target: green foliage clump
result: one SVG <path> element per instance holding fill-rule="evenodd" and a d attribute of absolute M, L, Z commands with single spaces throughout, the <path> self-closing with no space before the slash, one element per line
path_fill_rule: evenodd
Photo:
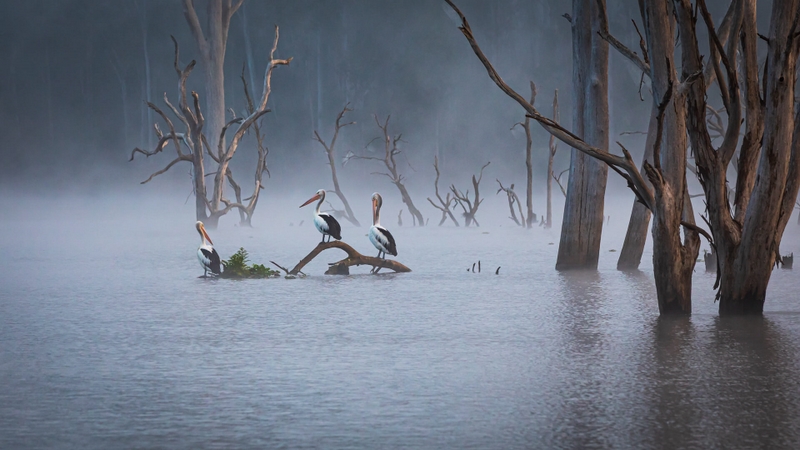
<path fill-rule="evenodd" d="M 280 276 L 279 272 L 271 269 L 261 264 L 248 265 L 249 260 L 248 253 L 244 248 L 241 248 L 227 260 L 221 261 L 224 267 L 224 271 L 221 275 L 222 278 L 271 278 Z"/>

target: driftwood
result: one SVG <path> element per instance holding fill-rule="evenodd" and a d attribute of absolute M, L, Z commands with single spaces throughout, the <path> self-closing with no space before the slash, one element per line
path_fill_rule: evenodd
<path fill-rule="evenodd" d="M 324 273 L 330 275 L 345 275 L 349 274 L 349 267 L 353 266 L 366 265 L 376 268 L 385 268 L 390 269 L 396 272 L 409 272 L 412 270 L 400 263 L 394 260 L 389 260 L 362 255 L 348 244 L 342 241 L 332 241 L 330 242 L 320 243 L 292 269 L 287 271 L 287 275 L 291 276 L 299 274 L 303 267 L 309 263 L 318 255 L 323 251 L 330 248 L 337 248 L 347 252 L 347 258 L 333 263 L 329 263 L 329 269 Z"/>

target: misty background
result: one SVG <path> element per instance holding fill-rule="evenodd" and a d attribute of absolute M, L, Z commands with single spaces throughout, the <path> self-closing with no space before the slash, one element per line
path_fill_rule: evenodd
<path fill-rule="evenodd" d="M 440 1 L 338 1 L 304 0 L 288 2 L 248 2 L 232 17 L 225 60 L 226 104 L 241 116 L 245 106 L 240 74 L 260 88 L 276 23 L 281 33 L 276 58 L 294 57 L 291 64 L 274 70 L 269 108 L 273 111 L 263 119 L 270 173 L 253 224 L 268 222 L 268 202 L 300 189 L 303 200 L 319 188 L 332 188 L 323 148 L 311 139 L 315 129 L 329 142 L 336 115 L 348 101 L 354 110 L 344 119 L 358 123 L 341 131 L 336 149 L 338 163 L 348 151 L 364 155 L 383 152 L 381 142 L 366 145 L 381 134 L 372 116 L 390 117 L 389 133 L 403 135 L 399 163 L 416 206 L 436 224 L 441 214 L 424 199 L 433 195 L 433 157 L 438 154 L 442 175 L 439 186 L 443 193 L 451 183 L 466 191 L 471 175 L 489 160 L 480 189 L 486 200 L 476 217 L 509 225 L 505 196 L 495 196 L 497 178 L 507 186 L 513 183 L 524 203 L 525 137 L 521 128 L 509 129 L 524 118 L 522 109 L 494 86 Z M 181 44 L 180 65 L 200 59 L 179 1 L 144 0 L 109 2 L 82 0 L 39 0 L 20 3 L 4 2 L 0 8 L 0 117 L 3 163 L 0 167 L 0 185 L 6 205 L 25 206 L 18 196 L 50 200 L 73 194 L 85 199 L 107 198 L 109 203 L 155 199 L 177 208 L 191 193 L 189 165 L 182 163 L 145 185 L 138 184 L 173 159 L 174 147 L 167 146 L 163 154 L 128 162 L 133 147 L 153 150 L 156 140 L 151 124 L 158 118 L 144 105 L 147 99 L 162 107 L 164 91 L 174 102 L 178 99 L 171 35 Z M 550 117 L 554 90 L 558 89 L 562 124 L 571 127 L 571 25 L 562 15 L 571 11 L 570 2 L 550 0 L 485 2 L 464 0 L 458 3 L 470 21 L 479 43 L 505 80 L 527 98 L 531 79 L 538 85 L 537 108 Z M 611 151 L 618 153 L 618 139 L 640 160 L 645 136 L 621 132 L 646 130 L 651 103 L 645 88 L 640 100 L 640 75 L 632 64 L 611 50 L 609 91 Z M 352 160 L 338 170 L 343 190 L 359 213 L 368 215 L 365 197 L 377 189 L 385 195 L 393 224 L 401 203 L 395 189 L 384 177 L 372 174 L 383 167 L 376 161 Z M 534 213 L 543 214 L 549 134 L 533 123 Z M 608 2 L 611 32 L 635 50 L 639 39 L 630 19 L 640 20 L 637 1 Z M 256 159 L 254 138 L 248 135 L 234 158 L 232 167 L 247 196 Z M 620 208 L 616 224 L 623 228 L 633 196 L 619 177 L 611 173 L 606 205 Z M 569 148 L 560 143 L 553 171 L 557 174 L 569 166 Z M 188 88 L 199 92 L 203 103 L 202 64 L 189 77 Z M 554 222 L 560 223 L 563 197 L 554 183 Z M 724 2 L 711 2 L 710 9 L 718 21 L 725 12 Z M 236 223 L 239 215 L 233 212 L 220 223 Z M 184 206 L 187 222 L 193 217 L 190 201 Z M 204 22 L 205 4 L 199 1 L 197 9 Z"/>

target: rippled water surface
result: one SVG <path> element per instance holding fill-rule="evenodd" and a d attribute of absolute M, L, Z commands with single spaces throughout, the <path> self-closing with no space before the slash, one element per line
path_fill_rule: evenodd
<path fill-rule="evenodd" d="M 0 448 L 305 448 L 800 448 L 800 285 L 796 271 L 775 270 L 764 318 L 719 319 L 713 299 L 713 276 L 696 272 L 693 316 L 685 319 L 658 319 L 650 261 L 635 275 L 615 271 L 617 242 L 605 241 L 599 272 L 559 274 L 554 269 L 558 232 L 495 227 L 476 229 L 391 227 L 398 242 L 399 260 L 413 269 L 412 273 L 368 275 L 368 268 L 356 268 L 351 276 L 323 276 L 326 265 L 344 254 L 330 249 L 305 269 L 310 278 L 238 281 L 201 279 L 195 253 L 199 240 L 190 222 L 123 226 L 113 221 L 4 225 L 0 238 L 3 259 L 0 272 Z M 307 226 L 252 230 L 226 227 L 210 233 L 223 258 L 244 245 L 255 262 L 273 260 L 289 267 L 301 259 L 319 240 L 317 232 Z M 345 227 L 343 237 L 361 251 L 373 254 L 364 229 Z M 465 270 L 480 259 L 481 274 Z M 800 231 L 791 225 L 786 238 Z"/>

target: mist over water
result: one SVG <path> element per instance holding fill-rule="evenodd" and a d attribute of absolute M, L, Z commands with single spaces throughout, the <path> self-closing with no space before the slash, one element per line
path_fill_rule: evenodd
<path fill-rule="evenodd" d="M 617 226 L 606 231 L 598 272 L 557 273 L 554 268 L 558 239 L 557 228 L 522 230 L 501 216 L 476 228 L 398 226 L 394 220 L 383 220 L 398 241 L 398 260 L 413 269 L 412 273 L 369 275 L 367 267 L 353 268 L 351 276 L 324 276 L 327 265 L 345 255 L 328 249 L 306 267 L 307 279 L 229 280 L 196 278 L 203 273 L 194 255 L 199 242 L 188 205 L 182 208 L 174 195 L 125 197 L 115 194 L 88 201 L 83 197 L 31 203 L 0 220 L 0 248 L 5 256 L 0 285 L 0 447 L 77 448 L 142 447 L 333 448 L 558 448 L 795 447 L 800 437 L 800 314 L 793 295 L 800 286 L 793 271 L 775 270 L 763 318 L 719 319 L 713 299 L 713 276 L 698 268 L 694 282 L 694 313 L 691 318 L 659 319 L 648 250 L 641 272 L 625 273 L 614 270 L 622 234 Z M 311 210 L 296 207 L 314 192 L 298 190 L 265 202 L 251 229 L 236 227 L 231 217 L 209 233 L 223 259 L 244 246 L 254 262 L 275 261 L 290 268 L 319 242 L 319 233 L 311 227 Z M 373 254 L 365 225 L 358 229 L 343 222 L 343 239 L 365 254 Z M 368 194 L 351 199 L 362 222 L 368 223 Z M 467 271 L 480 259 L 481 273 Z M 384 209 L 398 202 L 385 200 Z"/>
<path fill-rule="evenodd" d="M 276 23 L 282 31 L 276 58 L 295 58 L 274 73 L 268 114 L 263 120 L 269 170 L 250 228 L 238 227 L 238 213 L 232 210 L 209 235 L 223 260 L 244 246 L 253 263 L 294 267 L 321 239 L 312 222 L 313 205 L 297 208 L 319 188 L 333 188 L 323 148 L 312 139 L 314 129 L 329 143 L 337 113 L 349 102 L 353 124 L 341 130 L 335 149 L 339 182 L 362 227 L 341 220 L 343 240 L 367 256 L 378 253 L 368 241 L 371 193 L 383 195 L 382 223 L 397 239 L 398 259 L 413 272 L 369 274 L 369 267 L 355 267 L 348 276 L 323 276 L 328 264 L 345 257 L 341 250 L 326 250 L 303 269 L 309 278 L 250 280 L 201 279 L 189 164 L 182 163 L 147 184 L 138 184 L 174 158 L 172 146 L 155 156 L 127 162 L 134 147 L 152 149 L 154 138 L 145 100 L 177 99 L 171 35 L 181 44 L 181 65 L 199 57 L 179 2 L 147 1 L 38 0 L 0 6 L 0 124 L 0 256 L 0 449 L 37 448 L 800 448 L 800 281 L 795 270 L 773 271 L 763 317 L 719 318 L 713 276 L 699 263 L 694 276 L 692 317 L 659 319 L 649 242 L 639 272 L 615 270 L 633 199 L 622 178 L 609 174 L 599 269 L 591 272 L 555 272 L 564 197 L 553 183 L 553 228 L 514 226 L 498 179 L 525 200 L 525 133 L 513 124 L 524 119 L 522 110 L 493 86 L 441 2 L 317 1 L 247 2 L 232 20 L 226 56 L 226 103 L 241 115 L 244 102 L 239 76 L 260 79 Z M 550 117 L 554 90 L 558 88 L 562 123 L 570 129 L 572 101 L 569 3 L 555 0 L 494 2 L 459 0 L 481 45 L 505 80 L 527 98 L 530 80 L 538 85 L 537 108 Z M 646 130 L 651 105 L 637 93 L 641 74 L 612 50 L 609 89 L 612 152 L 618 138 L 640 162 L 645 137 L 634 132 Z M 441 196 L 452 186 L 472 194 L 471 178 L 485 162 L 477 227 L 453 226 L 425 200 L 434 197 L 434 155 L 439 159 Z M 389 122 L 389 135 L 402 134 L 398 166 L 415 205 L 429 222 L 418 228 L 377 160 L 342 160 L 346 153 L 380 157 L 384 148 L 373 115 Z M 544 215 L 548 135 L 533 124 L 533 212 Z M 610 28 L 616 37 L 635 48 L 639 38 L 629 21 L 640 20 L 637 1 L 608 2 Z M 231 165 L 246 198 L 253 192 L 254 137 L 246 135 Z M 800 226 L 792 217 L 780 253 L 800 253 Z M 569 168 L 569 149 L 559 143 L 554 173 Z M 187 83 L 205 99 L 200 65 Z M 770 1 L 760 1 L 759 30 L 766 30 Z M 708 1 L 714 19 L 725 13 L 725 2 Z M 701 197 L 693 199 L 697 214 L 705 210 Z M 702 191 L 694 179 L 689 182 L 690 194 Z M 712 89 L 711 104 L 722 106 Z M 329 192 L 332 206 L 343 207 Z"/>

